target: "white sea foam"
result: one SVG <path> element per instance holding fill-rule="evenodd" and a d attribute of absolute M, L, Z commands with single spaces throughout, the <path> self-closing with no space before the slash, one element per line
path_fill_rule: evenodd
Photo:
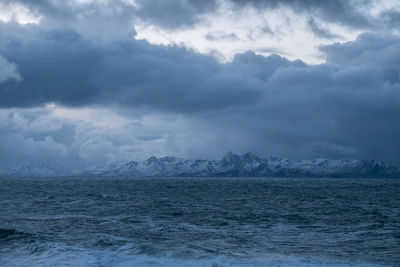
<path fill-rule="evenodd" d="M 219 256 L 212 258 L 204 258 L 192 259 L 176 258 L 169 255 L 158 257 L 146 255 L 129 254 L 122 252 L 109 251 L 70 247 L 63 245 L 52 244 L 46 250 L 41 253 L 29 254 L 24 249 L 6 255 L 2 253 L 2 257 L 0 260 L 0 265 L 6 267 L 27 267 L 52 266 L 56 267 L 67 266 L 78 267 L 89 266 L 100 266 L 108 267 L 112 266 L 119 267 L 138 266 L 142 267 L 153 266 L 180 267 L 185 267 L 189 266 L 198 267 L 209 267 L 250 266 L 254 267 L 263 266 L 297 266 L 304 267 L 327 266 L 351 266 L 368 267 L 379 266 L 371 263 L 355 262 L 350 262 L 328 259 L 315 259 L 275 254 L 268 254 L 261 258 L 255 259 L 237 259 L 223 256 Z"/>

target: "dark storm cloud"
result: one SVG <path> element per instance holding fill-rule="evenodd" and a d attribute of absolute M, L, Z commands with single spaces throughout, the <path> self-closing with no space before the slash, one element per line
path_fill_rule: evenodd
<path fill-rule="evenodd" d="M 47 32 L 38 32 L 33 38 L 26 40 L 20 40 L 13 38 L 5 38 L 0 53 L 16 65 L 22 77 L 21 82 L 9 81 L 0 85 L 0 107 L 31 107 L 50 102 L 54 102 L 71 106 L 80 106 L 94 104 L 109 104 L 114 103 L 128 107 L 149 106 L 155 108 L 187 112 L 202 110 L 209 110 L 222 108 L 231 105 L 237 105 L 254 102 L 260 97 L 260 86 L 253 82 L 242 79 L 238 76 L 229 72 L 225 67 L 210 56 L 205 56 L 174 46 L 153 46 L 146 42 L 133 40 L 116 42 L 108 45 L 95 43 L 84 39 L 77 33 L 71 30 L 58 30 Z"/>
<path fill-rule="evenodd" d="M 144 41 L 135 40 L 116 42 L 107 45 L 94 43 L 71 30 L 38 32 L 34 37 L 24 40 L 5 38 L 0 53 L 9 61 L 16 65 L 22 78 L 20 81 L 9 80 L 0 84 L 0 106 L 5 107 L 30 107 L 52 102 L 70 106 L 101 105 L 108 105 L 112 104 L 135 108 L 141 106 L 184 113 L 217 110 L 223 108 L 252 104 L 263 101 L 264 97 L 280 99 L 286 87 L 293 91 L 285 92 L 289 98 L 295 93 L 292 101 L 299 101 L 307 95 L 343 94 L 343 99 L 347 99 L 346 93 L 365 90 L 379 95 L 383 87 L 387 85 L 397 86 L 399 79 L 399 38 L 394 36 L 362 35 L 354 42 L 340 43 L 320 48 L 326 55 L 328 63 L 314 67 L 299 61 L 291 61 L 276 55 L 268 57 L 258 56 L 250 52 L 237 55 L 231 64 L 221 64 L 211 57 L 202 55 L 174 46 L 154 46 Z M 352 87 L 351 91 L 342 90 L 344 86 Z"/>
<path fill-rule="evenodd" d="M 28 8 L 30 15 L 40 19 L 40 28 L 49 30 L 53 29 L 74 30 L 84 35 L 90 39 L 96 39 L 96 41 L 110 41 L 110 39 L 131 39 L 135 33 L 132 23 L 135 9 L 133 5 L 124 0 L 102 1 L 85 1 L 81 2 L 77 1 L 43 0 L 34 1 L 26 0 L 0 0 L 0 4 L 3 3 L 3 7 L 12 9 L 14 7 L 18 8 L 18 4 Z M 37 31 L 32 25 L 26 25 L 25 29 L 31 26 L 31 29 L 26 32 Z M 2 26 L 2 30 L 9 34 L 9 30 Z M 12 28 L 12 25 L 8 25 L 8 28 Z M 12 30 L 19 32 L 19 29 Z"/>
<path fill-rule="evenodd" d="M 253 151 L 261 155 L 276 154 L 291 157 L 351 157 L 379 159 L 400 165 L 398 157 L 400 128 L 400 40 L 398 36 L 378 34 L 362 34 L 354 42 L 338 43 L 320 47 L 328 62 L 318 65 L 308 65 L 301 61 L 290 61 L 283 57 L 276 55 L 265 57 L 249 52 L 236 55 L 232 62 L 223 64 L 208 56 L 175 46 L 157 46 L 133 39 L 134 31 L 128 27 L 129 16 L 115 19 L 115 25 L 105 23 L 107 19 L 91 14 L 80 21 L 77 16 L 71 21 L 45 17 L 39 25 L 19 25 L 15 23 L 0 23 L 0 53 L 2 60 L 0 67 L 8 71 L 0 83 L 0 108 L 7 108 L 40 106 L 50 102 L 68 106 L 98 106 L 118 109 L 128 114 L 140 107 L 146 107 L 148 113 L 183 116 L 189 122 L 187 127 L 176 128 L 167 134 L 172 141 L 179 131 L 191 136 L 200 136 L 197 149 L 210 150 L 225 150 L 232 149 L 237 152 Z M 46 158 L 65 157 L 71 154 L 70 143 L 76 143 L 74 126 L 57 128 L 43 133 L 10 129 L 9 119 L 5 118 L 1 128 L 1 159 L 6 159 L 9 152 L 17 159 L 22 153 L 26 159 L 44 151 L 50 151 Z M 93 155 L 107 155 L 106 151 L 120 151 L 116 144 L 120 138 L 101 140 L 97 143 L 91 139 L 102 135 L 96 132 L 73 153 L 89 159 Z M 309 6 L 302 6 L 305 1 L 291 1 L 291 5 L 302 10 L 316 10 L 328 19 L 334 18 L 334 12 L 324 8 L 331 5 L 337 13 L 347 4 L 343 1 L 309 1 Z M 290 3 L 286 1 L 257 2 L 253 0 L 254 5 L 272 7 Z M 97 26 L 84 31 L 85 25 L 94 20 Z M 368 25 L 355 17 L 352 25 Z M 21 144 L 20 152 L 11 152 L 14 144 Z M 139 135 L 140 141 L 152 141 L 151 137 Z M 391 23 L 396 22 L 396 13 L 389 16 Z M 121 31 L 118 26 L 122 21 L 126 28 Z M 19 118 L 14 116 L 11 121 L 17 123 Z M 246 4 L 241 1 L 236 1 L 238 6 Z M 213 143 L 208 146 L 206 141 L 211 139 Z M 105 41 L 100 37 L 107 36 Z M 179 24 L 169 24 L 175 27 Z"/>
<path fill-rule="evenodd" d="M 321 47 L 320 49 L 324 52 L 329 63 L 337 65 L 351 66 L 354 68 L 361 68 L 365 67 L 372 68 L 376 68 L 380 72 L 386 73 L 385 77 L 391 81 L 399 75 L 400 44 L 399 37 L 385 34 L 361 34 L 355 42 L 339 43 Z M 387 76 L 388 73 L 392 73 L 392 76 Z"/>
<path fill-rule="evenodd" d="M 325 38 L 333 38 L 337 36 L 316 24 L 312 16 L 324 21 L 339 24 L 349 27 L 361 29 L 391 29 L 399 25 L 400 17 L 398 10 L 389 9 L 384 11 L 377 17 L 373 17 L 365 12 L 373 6 L 373 1 L 369 0 L 331 0 L 327 1 L 313 0 L 225 0 L 225 2 L 233 4 L 233 7 L 238 10 L 248 7 L 252 7 L 261 11 L 266 10 L 277 9 L 281 7 L 288 7 L 297 12 L 303 13 L 310 16 L 309 25 L 311 29 L 318 37 Z M 203 15 L 215 13 L 220 6 L 220 2 L 213 0 L 202 1 L 188 0 L 173 0 L 169 1 L 157 0 L 140 0 L 138 3 L 138 8 L 133 12 L 136 17 L 148 22 L 159 26 L 163 28 L 174 29 L 193 26 L 201 21 Z M 272 33 L 272 31 L 266 26 L 266 33 Z"/>
<path fill-rule="evenodd" d="M 106 2 L 98 1 L 90 1 L 83 3 L 78 4 L 73 1 L 53 0 L 1 0 L 0 3 L 11 4 L 21 4 L 24 6 L 28 7 L 30 11 L 35 13 L 41 15 L 45 16 L 45 18 L 52 17 L 57 18 L 60 20 L 67 18 L 75 18 L 78 16 L 86 15 L 98 12 L 102 14 L 100 15 L 104 15 L 108 12 L 103 12 L 102 8 L 106 7 L 109 9 L 117 8 L 122 11 L 121 14 L 128 14 L 135 10 L 133 6 L 122 0 L 113 0 L 112 2 L 104 1 Z"/>
<path fill-rule="evenodd" d="M 191 26 L 200 21 L 201 15 L 215 11 L 218 5 L 216 0 L 170 0 L 166 1 L 160 0 L 137 0 L 134 5 L 122 0 L 113 0 L 111 3 L 107 2 L 103 3 L 94 1 L 79 5 L 79 12 L 76 12 L 76 7 L 68 1 L 59 1 L 39 0 L 35 1 L 27 0 L 1 0 L 1 2 L 11 4 L 19 3 L 30 8 L 30 10 L 38 14 L 42 14 L 48 17 L 63 19 L 64 18 L 72 18 L 78 15 L 86 15 L 102 9 L 100 8 L 106 8 L 110 9 L 117 8 L 122 12 L 122 19 L 130 17 L 132 20 L 134 16 L 146 22 L 166 28 L 178 28 Z M 81 11 L 85 9 L 86 13 Z M 116 19 L 121 19 L 117 17 Z"/>
<path fill-rule="evenodd" d="M 381 19 L 386 22 L 389 27 L 399 27 L 400 25 L 400 12 L 395 10 L 390 10 L 383 12 L 381 15 Z"/>
<path fill-rule="evenodd" d="M 4 3 L 20 3 L 28 7 L 32 11 L 45 16 L 60 19 L 71 18 L 109 9 L 118 9 L 119 15 L 113 19 L 125 20 L 128 19 L 138 18 L 146 22 L 159 26 L 163 28 L 174 29 L 185 27 L 190 27 L 202 21 L 202 15 L 213 14 L 220 8 L 220 1 L 212 0 L 204 0 L 200 1 L 192 0 L 139 0 L 133 5 L 121 0 L 115 0 L 111 2 L 89 2 L 85 4 L 75 5 L 67 1 L 59 1 L 39 0 L 35 1 L 25 0 L 0 0 Z M 246 7 L 253 7 L 260 10 L 271 9 L 276 9 L 282 7 L 287 7 L 291 8 L 297 12 L 301 12 L 325 21 L 336 23 L 352 27 L 365 29 L 390 28 L 398 25 L 399 21 L 399 14 L 398 10 L 384 10 L 377 19 L 366 14 L 365 10 L 372 7 L 373 0 L 332 0 L 328 1 L 312 0 L 223 0 L 239 9 Z"/>
<path fill-rule="evenodd" d="M 363 34 L 353 42 L 332 44 L 321 48 L 326 54 L 328 63 L 314 66 L 307 65 L 300 61 L 291 62 L 279 56 L 264 57 L 250 53 L 241 54 L 236 56 L 231 66 L 248 79 L 263 80 L 265 91 L 261 102 L 214 113 L 204 119 L 213 121 L 213 125 L 224 125 L 225 134 L 234 137 L 235 149 L 242 152 L 248 150 L 267 155 L 274 154 L 302 158 L 328 157 L 335 158 L 351 157 L 380 159 L 399 166 L 398 152 L 400 148 L 398 137 L 400 133 L 400 37 L 371 34 Z"/>
<path fill-rule="evenodd" d="M 289 7 L 298 12 L 306 13 L 317 17 L 323 20 L 358 28 L 367 28 L 376 27 L 377 22 L 367 15 L 363 9 L 371 4 L 370 0 L 353 1 L 345 0 L 332 0 L 328 1 L 312 0 L 225 0 L 239 9 L 246 7 L 253 7 L 260 10 L 271 9 L 276 9 L 282 7 Z M 202 15 L 215 12 L 218 8 L 220 2 L 213 0 L 202 1 L 186 0 L 174 0 L 170 1 L 154 0 L 142 0 L 138 2 L 139 7 L 135 14 L 140 18 L 157 25 L 166 28 L 177 28 L 194 25 L 200 21 Z"/>
<path fill-rule="evenodd" d="M 262 155 L 275 154 L 298 158 L 329 157 L 335 158 L 348 157 L 370 158 L 384 160 L 394 164 L 400 164 L 397 156 L 400 146 L 397 136 L 400 136 L 400 74 L 400 60 L 399 37 L 374 34 L 362 34 L 353 42 L 331 44 L 321 48 L 327 58 L 327 64 L 311 66 L 299 61 L 290 61 L 277 55 L 265 57 L 249 52 L 236 55 L 232 63 L 224 64 L 225 71 L 236 77 L 248 81 L 249 88 L 260 87 L 262 92 L 258 101 L 239 106 L 234 104 L 225 106 L 225 109 L 211 111 L 194 116 L 209 123 L 198 132 L 205 134 L 210 131 L 220 138 L 217 147 L 244 152 L 250 150 Z"/>
<path fill-rule="evenodd" d="M 171 0 L 167 1 L 157 0 L 139 0 L 138 3 L 139 7 L 135 14 L 142 19 L 156 25 L 166 28 L 178 28 L 192 25 L 200 21 L 201 17 L 203 14 L 215 11 L 218 6 L 216 0 L 204 0 L 200 1 L 194 0 Z"/>

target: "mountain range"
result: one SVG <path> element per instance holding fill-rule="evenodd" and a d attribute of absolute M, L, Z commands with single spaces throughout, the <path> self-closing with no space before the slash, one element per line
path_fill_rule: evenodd
<path fill-rule="evenodd" d="M 218 160 L 196 159 L 198 160 L 184 159 L 170 156 L 159 158 L 153 156 L 143 161 L 133 161 L 121 164 L 114 163 L 112 164 L 92 166 L 84 169 L 72 171 L 58 166 L 41 164 L 24 163 L 11 167 L 0 167 L 0 176 L 71 176 L 94 177 L 300 177 L 375 178 L 400 178 L 400 171 L 395 167 L 389 166 L 384 163 L 371 160 L 345 159 L 334 160 L 328 159 L 300 160 L 290 160 L 285 158 L 275 157 L 261 158 L 251 153 L 247 153 L 240 155 L 228 152 L 222 159 Z"/>

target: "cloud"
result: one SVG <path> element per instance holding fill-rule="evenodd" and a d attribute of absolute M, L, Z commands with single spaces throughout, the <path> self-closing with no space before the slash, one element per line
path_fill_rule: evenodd
<path fill-rule="evenodd" d="M 370 18 L 362 8 L 371 5 L 372 1 L 368 0 L 354 1 L 343 0 L 323 1 L 313 0 L 309 1 L 295 0 L 274 0 L 270 1 L 256 0 L 230 0 L 235 4 L 242 8 L 244 6 L 252 6 L 261 9 L 275 9 L 284 6 L 290 7 L 298 12 L 303 12 L 320 18 L 327 21 L 341 24 L 345 24 L 352 27 L 358 27 L 365 28 L 371 27 L 371 23 Z"/>
<path fill-rule="evenodd" d="M 130 12 L 139 12 L 140 8 L 129 5 L 128 11 L 121 11 L 116 7 L 109 9 L 106 3 L 99 5 L 99 16 L 90 12 L 91 2 L 82 9 L 70 4 L 42 1 L 37 3 L 26 1 L 26 5 L 44 15 L 39 24 L 0 23 L 0 55 L 0 160 L 37 160 L 60 161 L 66 164 L 78 165 L 83 162 L 92 164 L 137 159 L 152 155 L 173 155 L 189 157 L 217 157 L 230 149 L 236 152 L 252 151 L 261 155 L 280 155 L 293 158 L 338 157 L 372 158 L 400 164 L 398 157 L 400 129 L 400 38 L 396 35 L 385 33 L 362 34 L 353 41 L 324 45 L 319 48 L 326 60 L 324 64 L 311 65 L 299 60 L 291 60 L 279 55 L 262 56 L 251 51 L 236 54 L 230 62 L 221 63 L 214 58 L 177 45 L 162 46 L 135 39 Z M 336 19 L 348 24 L 350 19 L 335 18 L 326 7 L 332 5 L 337 12 L 348 5 L 345 1 L 322 2 L 313 0 L 308 7 L 300 1 L 272 1 L 267 4 L 254 1 L 252 5 L 261 8 L 275 8 L 281 5 L 290 5 L 306 12 L 317 11 L 329 21 Z M 188 26 L 199 22 L 199 16 L 212 11 L 200 6 L 191 13 L 192 20 L 182 18 Z M 159 23 L 172 27 L 181 27 L 179 22 L 161 22 L 169 18 L 160 18 Z M 369 26 L 355 15 L 353 25 Z M 175 3 L 183 8 L 197 4 L 182 1 Z M 317 32 L 330 35 L 319 24 L 315 24 Z M 87 22 L 98 23 L 98 27 L 84 27 Z M 247 6 L 250 2 L 235 1 L 237 6 Z M 150 13 L 144 17 L 150 21 Z M 313 22 L 320 21 L 319 15 Z"/>
<path fill-rule="evenodd" d="M 332 64 L 351 66 L 356 66 L 367 65 L 371 67 L 379 66 L 385 69 L 391 69 L 394 71 L 399 69 L 398 60 L 400 56 L 399 46 L 400 48 L 399 36 L 376 33 L 366 33 L 358 36 L 356 40 L 352 42 L 340 43 L 335 43 L 330 45 L 324 46 L 320 48 L 324 53 L 328 62 Z"/>
<path fill-rule="evenodd" d="M 340 36 L 333 33 L 327 29 L 321 27 L 315 22 L 314 18 L 311 17 L 308 21 L 308 24 L 313 33 L 318 37 L 322 38 L 331 39 L 336 38 L 340 38 Z"/>
<path fill-rule="evenodd" d="M 120 0 L 106 1 L 64 1 L 40 0 L 36 1 L 24 0 L 0 0 L 0 5 L 6 6 L 10 10 L 25 10 L 24 12 L 30 15 L 32 24 L 22 24 L 23 20 L 30 19 L 26 15 L 18 13 L 22 20 L 14 19 L 14 21 L 4 20 L 1 29 L 7 35 L 27 35 L 26 37 L 36 36 L 41 31 L 73 31 L 88 38 L 94 42 L 101 43 L 109 43 L 118 40 L 132 39 L 135 34 L 133 23 L 133 12 L 135 8 L 131 1 Z M 8 11 L 7 16 L 12 12 Z M 0 11 L 0 22 L 1 20 L 1 13 Z M 20 23 L 14 23 L 15 20 Z M 24 30 L 21 29 L 23 25 Z"/>
<path fill-rule="evenodd" d="M 200 1 L 192 0 L 171 0 L 167 1 L 153 0 L 139 0 L 137 3 L 138 7 L 135 13 L 137 17 L 145 21 L 164 28 L 178 28 L 192 26 L 200 21 L 201 21 L 201 16 L 207 13 L 212 12 L 217 8 L 217 2 L 214 0 L 204 0 Z"/>
<path fill-rule="evenodd" d="M 382 20 L 385 21 L 388 27 L 399 27 L 400 25 L 400 11 L 398 10 L 390 9 L 385 11 L 380 14 Z"/>
<path fill-rule="evenodd" d="M 6 163 L 23 161 L 42 162 L 61 162 L 67 158 L 70 152 L 65 138 L 70 134 L 68 130 L 69 125 L 64 122 L 58 121 L 53 118 L 49 117 L 49 113 L 42 110 L 17 111 L 13 110 L 7 111 L 1 109 L 0 116 L 0 160 L 2 164 Z"/>
<path fill-rule="evenodd" d="M 35 37 L 28 39 L 17 39 L 7 38 L 3 39 L 5 44 L 1 51 L 17 65 L 24 79 L 20 82 L 8 83 L 0 87 L 0 107 L 27 107 L 41 105 L 51 102 L 72 106 L 115 103 L 127 107 L 149 106 L 153 108 L 180 111 L 193 111 L 219 109 L 231 105 L 238 105 L 257 101 L 260 88 L 231 73 L 211 56 L 206 56 L 175 46 L 153 46 L 144 41 L 131 40 L 115 42 L 109 45 L 99 44 L 86 39 L 76 32 L 71 30 L 40 31 Z"/>
<path fill-rule="evenodd" d="M 32 12 L 25 6 L 18 3 L 6 2 L 0 2 L 0 21 L 6 22 L 10 22 L 11 21 L 15 23 L 25 24 L 32 23 L 39 23 L 41 17 L 36 14 Z"/>
<path fill-rule="evenodd" d="M 0 57 L 0 83 L 2 83 L 8 80 L 13 80 L 17 82 L 19 82 L 21 79 L 20 75 L 15 65 L 15 64 L 8 62 L 1 54 Z"/>
<path fill-rule="evenodd" d="M 397 137 L 400 133 L 400 104 L 400 75 L 399 36 L 382 36 L 374 34 L 364 34 L 352 42 L 332 44 L 321 48 L 326 54 L 328 63 L 312 66 L 299 62 L 292 62 L 278 56 L 264 57 L 250 53 L 237 55 L 231 66 L 240 70 L 241 75 L 249 79 L 263 80 L 265 90 L 262 100 L 257 103 L 214 113 L 212 118 L 204 116 L 204 120 L 212 121 L 212 125 L 220 125 L 214 132 L 223 132 L 222 136 L 228 136 L 234 140 L 220 138 L 220 147 L 232 147 L 240 152 L 253 151 L 259 154 L 274 154 L 300 158 L 329 157 L 352 157 L 382 159 L 395 164 L 400 164 L 396 155 L 400 147 Z"/>
<path fill-rule="evenodd" d="M 206 34 L 205 37 L 207 40 L 212 41 L 224 39 L 230 41 L 235 41 L 240 40 L 236 34 L 234 33 L 216 32 L 210 32 Z"/>
<path fill-rule="evenodd" d="M 137 151 L 152 151 L 159 154 L 167 153 L 184 154 L 191 150 L 193 155 L 205 155 L 207 149 L 212 156 L 229 149 L 244 152 L 249 150 L 261 154 L 277 154 L 292 157 L 337 157 L 353 156 L 382 159 L 397 162 L 399 126 L 400 102 L 399 64 L 400 60 L 399 37 L 374 34 L 362 34 L 355 41 L 324 46 L 320 49 L 326 56 L 327 64 L 309 65 L 299 60 L 292 61 L 277 55 L 266 57 L 249 52 L 236 55 L 232 62 L 223 64 L 208 56 L 175 46 L 154 46 L 144 41 L 128 40 L 108 44 L 93 42 L 74 31 L 38 31 L 37 35 L 28 39 L 8 38 L 0 52 L 17 65 L 23 79 L 19 82 L 9 81 L 0 86 L 0 103 L 3 108 L 42 106 L 49 102 L 71 107 L 98 107 L 111 108 L 132 117 L 140 109 L 144 114 L 178 116 L 183 116 L 183 124 L 178 126 L 176 121 L 171 121 L 172 128 L 159 139 L 147 139 L 142 137 L 158 135 L 163 126 L 158 119 L 156 133 L 139 134 L 139 139 L 121 138 L 120 134 L 105 135 L 79 125 L 70 153 L 87 161 L 103 160 L 126 159 L 128 154 Z M 158 151 L 154 148 L 159 140 L 163 140 L 163 149 Z M 125 136 L 133 129 L 127 126 L 121 129 Z M 202 148 L 207 142 L 212 149 Z M 116 140 L 124 140 L 122 145 Z"/>
<path fill-rule="evenodd" d="M 111 24 L 116 21 L 128 21 L 137 20 L 166 29 L 181 29 L 191 27 L 203 22 L 209 16 L 213 16 L 222 10 L 235 11 L 246 8 L 253 8 L 260 11 L 275 10 L 282 8 L 289 8 L 295 11 L 325 22 L 344 25 L 348 27 L 363 29 L 390 29 L 398 24 L 399 5 L 382 5 L 381 1 L 369 0 L 335 0 L 327 1 L 311 0 L 307 1 L 299 0 L 205 0 L 201 1 L 191 0 L 171 0 L 167 1 L 157 0 L 138 0 L 134 1 L 124 0 L 102 1 L 60 1 L 40 0 L 36 1 L 24 0 L 2 0 L 1 3 L 8 6 L 14 10 L 16 6 L 20 10 L 19 15 L 31 22 L 36 22 L 42 17 L 54 23 L 72 19 L 79 20 L 83 18 L 107 17 Z M 381 5 L 387 8 L 376 8 Z M 100 22 L 107 25 L 106 21 Z"/>
<path fill-rule="evenodd" d="M 188 27 L 192 27 L 197 24 L 202 23 L 206 16 L 214 15 L 218 10 L 226 8 L 235 10 L 247 8 L 253 8 L 262 12 L 268 10 L 274 10 L 282 8 L 289 8 L 308 16 L 315 17 L 326 22 L 344 25 L 348 27 L 364 29 L 373 29 L 390 25 L 395 26 L 399 12 L 389 8 L 383 11 L 381 17 L 374 17 L 370 12 L 376 5 L 376 1 L 370 0 L 341 0 L 325 1 L 313 0 L 309 1 L 297 0 L 272 0 L 267 1 L 259 0 L 225 0 L 221 1 L 211 0 L 204 1 L 184 0 L 162 1 L 157 0 L 145 1 L 141 0 L 137 2 L 137 8 L 135 12 L 135 17 L 162 28 L 169 29 L 176 29 Z"/>

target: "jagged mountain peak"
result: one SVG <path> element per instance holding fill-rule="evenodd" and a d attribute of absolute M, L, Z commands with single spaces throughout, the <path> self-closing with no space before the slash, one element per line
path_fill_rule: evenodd
<path fill-rule="evenodd" d="M 239 158 L 239 155 L 237 154 L 235 154 L 230 151 L 228 151 L 223 158 L 223 160 L 227 161 L 231 161 Z"/>
<path fill-rule="evenodd" d="M 247 177 L 345 177 L 354 178 L 358 177 L 391 178 L 400 178 L 400 171 L 395 167 L 391 167 L 381 162 L 377 162 L 369 160 L 345 159 L 339 159 L 335 160 L 325 159 L 301 160 L 296 161 L 278 157 L 261 158 L 251 153 L 245 153 L 241 155 L 235 154 L 230 151 L 220 160 L 195 159 L 191 160 L 169 156 L 158 158 L 153 156 L 143 161 L 133 161 L 123 164 L 115 163 L 107 165 L 102 165 L 86 168 L 84 170 L 72 172 L 58 169 L 53 166 L 49 166 L 37 164 L 20 164 L 15 166 L 0 168 L 0 176 L 65 176 L 69 175 L 84 176 L 119 176 L 142 177 L 165 176 L 192 176 L 205 177 L 209 176 L 214 177 L 226 176 Z"/>
<path fill-rule="evenodd" d="M 153 156 L 149 157 L 146 161 L 145 159 L 145 162 L 151 163 L 159 161 L 157 160 L 159 159 L 155 156 Z"/>
<path fill-rule="evenodd" d="M 242 160 L 260 160 L 260 158 L 254 154 L 249 152 L 242 154 L 241 157 Z"/>
<path fill-rule="evenodd" d="M 183 160 L 183 159 L 175 157 L 176 156 L 166 156 L 158 159 L 164 161 L 168 162 L 172 162 L 178 160 Z"/>
<path fill-rule="evenodd" d="M 278 177 L 400 177 L 400 173 L 396 168 L 366 160 L 346 159 L 338 160 L 320 159 L 295 161 L 275 156 L 267 158 L 261 158 L 251 153 L 245 153 L 241 155 L 235 154 L 229 151 L 221 160 L 189 160 L 170 156 L 159 158 L 155 157 L 151 157 L 146 160 L 132 164 L 129 168 L 123 167 L 116 169 L 111 172 L 105 172 L 105 175 L 126 176 L 199 176 L 203 177 L 210 176 L 223 176 Z"/>

